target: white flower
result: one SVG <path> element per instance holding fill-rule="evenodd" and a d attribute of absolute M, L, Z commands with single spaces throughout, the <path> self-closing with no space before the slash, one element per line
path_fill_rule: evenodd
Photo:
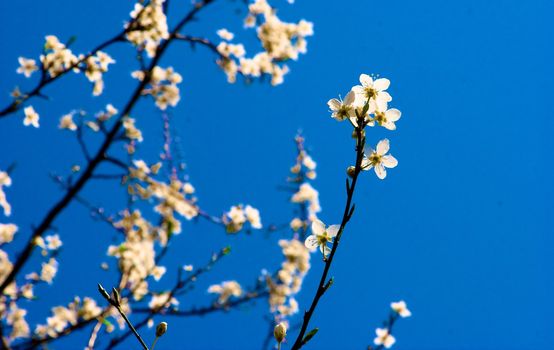
<path fill-rule="evenodd" d="M 350 91 L 345 97 L 344 101 L 334 98 L 329 100 L 327 103 L 332 112 L 332 118 L 333 118 L 339 121 L 343 121 L 347 118 L 356 118 L 354 106 L 353 105 L 355 101 L 355 95 L 354 91 Z"/>
<path fill-rule="evenodd" d="M 28 78 L 34 71 L 38 70 L 38 66 L 36 65 L 36 61 L 33 59 L 28 59 L 23 57 L 19 57 L 18 59 L 20 66 L 17 70 L 16 72 L 23 75 Z"/>
<path fill-rule="evenodd" d="M 0 245 L 6 243 L 8 243 L 12 241 L 15 233 L 18 231 L 18 227 L 16 225 L 12 224 L 0 224 Z"/>
<path fill-rule="evenodd" d="M 397 166 L 398 162 L 392 155 L 386 154 L 390 148 L 389 139 L 382 139 L 377 145 L 376 150 L 370 149 L 368 153 L 370 153 L 369 156 L 365 155 L 363 159 L 361 164 L 362 170 L 366 171 L 374 168 L 375 172 L 380 179 L 384 179 L 386 176 L 386 168 L 393 168 Z"/>
<path fill-rule="evenodd" d="M 406 303 L 402 300 L 397 302 L 392 302 L 391 305 L 392 310 L 399 314 L 402 318 L 410 317 L 412 315 L 410 310 L 408 309 Z"/>
<path fill-rule="evenodd" d="M 396 128 L 395 122 L 399 120 L 401 116 L 401 112 L 395 108 L 387 109 L 385 108 L 383 112 L 378 109 L 375 110 L 374 115 L 375 115 L 374 120 L 381 126 L 389 130 L 395 130 Z"/>
<path fill-rule="evenodd" d="M 249 205 L 248 204 L 245 208 L 244 212 L 248 221 L 250 222 L 251 227 L 257 229 L 261 229 L 262 227 L 259 211 L 259 210 L 256 209 Z"/>
<path fill-rule="evenodd" d="M 219 30 L 218 29 L 217 34 L 218 36 L 223 39 L 229 41 L 233 40 L 234 36 L 235 35 L 227 30 L 228 29 L 223 28 Z"/>
<path fill-rule="evenodd" d="M 23 123 L 26 127 L 27 126 L 31 125 L 38 129 L 39 125 L 39 116 L 36 112 L 32 106 L 27 106 L 29 107 L 24 108 L 25 119 L 24 119 Z"/>
<path fill-rule="evenodd" d="M 396 341 L 396 339 L 390 334 L 388 329 L 386 328 L 377 328 L 376 331 L 377 336 L 374 340 L 374 344 L 380 346 L 378 345 L 382 345 L 387 349 L 391 347 Z"/>
<path fill-rule="evenodd" d="M 225 281 L 218 285 L 213 285 L 208 288 L 208 293 L 215 293 L 220 295 L 218 299 L 218 304 L 222 304 L 226 303 L 231 296 L 240 297 L 243 292 L 241 287 L 239 283 L 233 280 L 231 281 Z"/>
<path fill-rule="evenodd" d="M 369 98 L 370 104 L 376 104 L 379 109 L 386 110 L 386 103 L 390 102 L 392 98 L 389 93 L 385 91 L 390 85 L 390 80 L 383 78 L 377 79 L 374 81 L 368 74 L 361 74 L 359 79 L 361 84 L 353 87 L 352 89 L 356 94 L 356 105 L 363 106 Z"/>
<path fill-rule="evenodd" d="M 59 125 L 58 127 L 61 129 L 67 129 L 73 131 L 77 130 L 77 126 L 74 122 L 73 119 L 73 115 L 72 113 L 68 113 L 70 114 L 63 115 L 60 120 Z"/>
<path fill-rule="evenodd" d="M 332 242 L 333 238 L 338 234 L 340 227 L 339 225 L 332 225 L 326 228 L 325 224 L 319 220 L 315 219 L 312 223 L 311 227 L 312 231 L 312 235 L 308 236 L 305 241 L 305 245 L 310 251 L 314 252 L 319 245 L 320 251 L 324 254 L 325 258 L 330 252 L 330 249 L 327 245 L 328 242 Z"/>

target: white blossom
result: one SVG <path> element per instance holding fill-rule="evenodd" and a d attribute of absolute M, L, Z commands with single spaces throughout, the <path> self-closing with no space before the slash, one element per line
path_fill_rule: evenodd
<path fill-rule="evenodd" d="M 388 329 L 386 328 L 378 328 L 376 329 L 376 333 L 377 337 L 374 340 L 374 344 L 379 346 L 381 345 L 388 349 L 392 347 L 392 346 L 396 341 L 396 339 L 390 334 Z"/>
<path fill-rule="evenodd" d="M 404 318 L 409 317 L 412 315 L 410 310 L 408 309 L 406 304 L 405 301 L 401 300 L 401 301 L 391 303 L 391 309 L 400 315 L 400 317 Z"/>
<path fill-rule="evenodd" d="M 38 128 L 39 126 L 39 115 L 34 109 L 32 106 L 29 106 L 24 108 L 25 120 L 24 118 L 23 124 L 26 126 L 32 125 L 33 127 Z"/>
<path fill-rule="evenodd" d="M 315 251 L 318 247 L 325 257 L 330 253 L 331 249 L 326 244 L 332 242 L 338 233 L 340 229 L 340 225 L 333 225 L 326 227 L 324 223 L 317 219 L 312 222 L 311 228 L 312 234 L 306 238 L 305 243 L 306 247 L 311 251 Z"/>
<path fill-rule="evenodd" d="M 364 156 L 361 166 L 363 170 L 367 171 L 373 168 L 375 172 L 379 179 L 383 179 L 386 177 L 387 173 L 385 168 L 393 168 L 397 166 L 398 162 L 393 156 L 387 153 L 390 148 L 389 139 L 382 139 L 377 145 L 376 150 L 369 149 Z"/>

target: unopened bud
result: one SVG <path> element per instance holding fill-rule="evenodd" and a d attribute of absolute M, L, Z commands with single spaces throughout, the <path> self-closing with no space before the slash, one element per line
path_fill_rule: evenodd
<path fill-rule="evenodd" d="M 277 324 L 274 329 L 274 336 L 277 342 L 280 343 L 285 339 L 287 330 L 285 324 L 281 322 L 282 323 Z"/>
<path fill-rule="evenodd" d="M 156 328 L 156 337 L 160 337 L 164 334 L 166 333 L 167 329 L 167 324 L 166 322 L 162 322 L 158 324 Z"/>
<path fill-rule="evenodd" d="M 355 173 L 355 167 L 353 166 L 349 166 L 347 169 L 347 174 L 349 177 L 353 177 Z"/>

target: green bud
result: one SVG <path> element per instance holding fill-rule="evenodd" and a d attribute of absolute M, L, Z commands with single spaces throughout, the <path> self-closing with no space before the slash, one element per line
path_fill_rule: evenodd
<path fill-rule="evenodd" d="M 287 330 L 285 324 L 281 322 L 282 323 L 277 324 L 274 329 L 274 336 L 277 342 L 280 343 L 285 339 Z"/>

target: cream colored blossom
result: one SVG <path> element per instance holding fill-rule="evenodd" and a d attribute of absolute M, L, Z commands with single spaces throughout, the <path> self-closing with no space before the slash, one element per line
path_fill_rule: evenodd
<path fill-rule="evenodd" d="M 243 293 L 242 289 L 239 283 L 233 280 L 231 281 L 225 281 L 220 284 L 213 285 L 208 288 L 208 293 L 212 293 L 219 294 L 218 303 L 221 304 L 225 304 L 232 296 L 236 297 L 240 297 Z"/>
<path fill-rule="evenodd" d="M 45 50 L 45 54 L 41 55 L 40 58 L 42 65 L 51 77 L 55 77 L 71 68 L 78 73 L 80 68 L 76 66 L 79 61 L 79 58 L 73 54 L 71 50 L 67 48 L 64 44 L 60 43 L 57 37 L 50 35 L 46 37 Z"/>
<path fill-rule="evenodd" d="M 332 112 L 332 117 L 338 121 L 342 121 L 348 118 L 356 118 L 354 103 L 356 94 L 351 90 L 345 97 L 344 101 L 334 98 L 329 100 L 327 103 Z"/>
<path fill-rule="evenodd" d="M 380 111 L 378 107 L 374 112 L 374 120 L 381 126 L 389 130 L 396 130 L 395 122 L 399 120 L 401 116 L 401 112 L 396 108 L 386 109 L 385 107 L 384 111 Z"/>
<path fill-rule="evenodd" d="M 19 308 L 15 302 L 11 302 L 10 305 L 9 311 L 6 318 L 6 323 L 12 327 L 10 335 L 10 339 L 25 338 L 29 337 L 30 333 L 30 329 L 28 324 L 25 319 L 27 312 L 26 310 Z"/>
<path fill-rule="evenodd" d="M 317 219 L 312 222 L 311 228 L 312 234 L 306 238 L 305 244 L 307 248 L 311 251 L 315 251 L 318 247 L 325 257 L 330 253 L 331 249 L 326 244 L 332 242 L 338 233 L 341 225 L 333 225 L 326 227 L 324 223 Z"/>
<path fill-rule="evenodd" d="M 142 143 L 143 139 L 142 134 L 140 130 L 135 126 L 135 119 L 127 117 L 126 116 L 123 120 L 123 125 L 125 132 L 126 137 L 130 139 L 131 140 L 135 140 Z"/>
<path fill-rule="evenodd" d="M 53 280 L 57 273 L 58 269 L 58 263 L 55 258 L 50 258 L 48 262 L 46 263 L 42 263 L 42 267 L 40 275 L 40 280 L 41 280 L 50 284 L 54 281 Z"/>
<path fill-rule="evenodd" d="M 156 65 L 153 69 L 149 82 L 149 86 L 142 91 L 142 95 L 151 95 L 154 99 L 156 104 L 161 110 L 165 110 L 169 106 L 175 107 L 180 99 L 180 91 L 177 84 L 181 83 L 182 79 L 181 75 L 174 71 L 172 67 L 164 69 Z M 135 78 L 142 81 L 144 78 L 144 72 L 140 71 L 136 71 L 131 74 Z"/>
<path fill-rule="evenodd" d="M 7 187 L 11 186 L 12 182 L 12 181 L 8 173 L 3 171 L 0 171 L 0 205 L 3 209 L 5 217 L 6 216 L 10 216 L 11 214 L 11 206 L 7 200 L 6 194 L 5 193 L 3 187 Z"/>
<path fill-rule="evenodd" d="M 23 75 L 28 78 L 31 76 L 34 71 L 38 70 L 38 66 L 36 65 L 36 61 L 33 59 L 28 59 L 23 57 L 19 57 L 18 59 L 20 66 L 17 70 L 16 72 Z"/>
<path fill-rule="evenodd" d="M 0 245 L 3 244 L 8 243 L 12 241 L 15 233 L 18 231 L 18 227 L 14 224 L 0 224 Z"/>
<path fill-rule="evenodd" d="M 64 115 L 60 118 L 59 126 L 57 126 L 61 129 L 65 129 L 73 131 L 77 130 L 77 125 L 74 123 L 73 119 L 73 115 L 74 114 L 71 113 Z"/>
<path fill-rule="evenodd" d="M 412 315 L 410 310 L 408 309 L 406 304 L 405 301 L 401 300 L 401 301 L 391 303 L 391 309 L 397 313 L 400 317 L 404 318 L 409 317 Z"/>
<path fill-rule="evenodd" d="M 233 40 L 234 36 L 235 35 L 227 30 L 228 29 L 223 28 L 219 30 L 218 29 L 217 34 L 221 39 L 229 41 Z"/>
<path fill-rule="evenodd" d="M 374 340 L 374 344 L 378 346 L 383 346 L 388 349 L 392 347 L 392 346 L 396 341 L 396 339 L 390 334 L 388 329 L 386 328 L 378 328 L 376 329 L 376 333 L 377 337 Z"/>
<path fill-rule="evenodd" d="M 386 110 L 386 104 L 392 100 L 390 94 L 386 91 L 390 85 L 390 81 L 385 78 L 380 78 L 375 80 L 367 74 L 361 74 L 359 78 L 361 85 L 357 85 L 352 88 L 356 95 L 356 105 L 363 106 L 368 101 L 373 107 L 370 106 L 370 110 L 374 110 L 376 106 L 381 110 Z"/>
<path fill-rule="evenodd" d="M 398 162 L 393 156 L 387 153 L 390 148 L 390 144 L 388 139 L 382 139 L 377 145 L 376 150 L 369 149 L 365 152 L 367 153 L 364 157 L 361 164 L 362 170 L 370 170 L 374 167 L 375 172 L 379 179 L 384 179 L 387 174 L 385 168 L 393 168 L 397 166 Z"/>
<path fill-rule="evenodd" d="M 148 305 L 150 309 L 154 310 L 159 309 L 166 308 L 172 305 L 176 306 L 180 304 L 179 303 L 176 298 L 172 297 L 169 292 L 163 292 L 165 293 L 155 294 L 153 295 L 151 300 Z"/>
<path fill-rule="evenodd" d="M 257 229 L 261 229 L 262 227 L 259 210 L 256 209 L 249 205 L 247 205 L 244 210 L 245 212 L 246 218 L 250 223 L 251 227 Z"/>
<path fill-rule="evenodd" d="M 319 195 L 318 191 L 313 188 L 308 182 L 300 184 L 298 192 L 294 193 L 291 199 L 292 203 L 301 203 L 306 202 L 310 205 L 308 205 L 309 216 L 310 220 L 315 219 L 317 213 L 321 211 L 319 200 Z"/>
<path fill-rule="evenodd" d="M 145 6 L 140 3 L 136 3 L 134 9 L 130 14 L 134 21 L 126 24 L 127 34 L 127 39 L 137 46 L 144 47 L 149 57 L 154 57 L 157 48 L 161 41 L 169 38 L 169 34 L 166 16 L 163 9 L 164 0 L 152 0 Z"/>
<path fill-rule="evenodd" d="M 29 106 L 24 108 L 25 120 L 24 118 L 23 124 L 26 126 L 32 125 L 33 127 L 38 128 L 39 126 L 39 115 L 34 109 L 32 106 Z"/>

